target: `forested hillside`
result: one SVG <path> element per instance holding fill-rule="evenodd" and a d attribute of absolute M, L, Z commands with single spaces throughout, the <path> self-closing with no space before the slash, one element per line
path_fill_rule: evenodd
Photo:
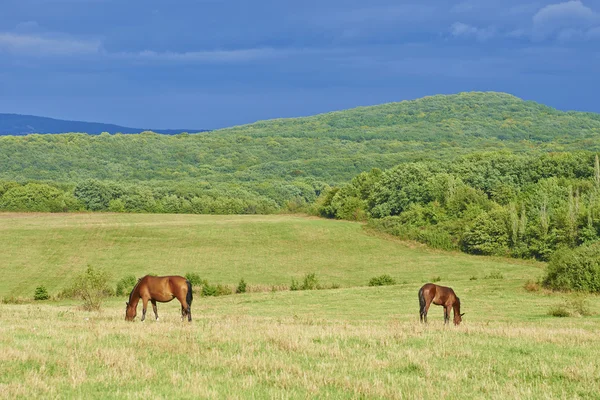
<path fill-rule="evenodd" d="M 103 134 L 95 136 L 77 134 L 10 136 L 0 137 L 0 210 L 66 211 L 83 209 L 140 212 L 251 213 L 265 213 L 283 209 L 296 210 L 311 204 L 326 188 L 345 184 L 358 174 L 376 168 L 383 170 L 405 162 L 450 161 L 473 152 L 505 150 L 510 153 L 544 154 L 550 152 L 585 150 L 600 151 L 600 116 L 592 113 L 563 112 L 502 93 L 462 93 L 455 95 L 427 97 L 419 100 L 365 107 L 302 118 L 274 120 L 209 132 L 168 136 L 147 132 L 133 135 Z"/>
<path fill-rule="evenodd" d="M 490 92 L 467 92 L 454 95 L 440 95 L 414 100 L 328 113 L 305 118 L 270 120 L 228 129 L 223 132 L 260 136 L 270 136 L 310 138 L 331 137 L 355 141 L 377 139 L 441 143 L 452 145 L 476 144 L 475 138 L 498 139 L 502 141 L 526 140 L 546 142 L 558 139 L 568 141 L 596 137 L 600 132 L 600 114 L 573 112 L 564 112 L 530 101 L 524 101 L 510 94 Z"/>
<path fill-rule="evenodd" d="M 576 152 L 516 155 L 506 152 L 490 152 L 467 155 L 448 162 L 431 161 L 427 162 L 405 163 L 384 171 L 377 169 L 359 175 L 345 186 L 328 190 L 318 200 L 317 210 L 322 216 L 354 220 L 370 220 L 371 226 L 406 239 L 412 239 L 446 250 L 458 249 L 473 254 L 509 256 L 547 260 L 556 250 L 594 242 L 600 240 L 600 164 L 597 156 L 589 152 Z"/>

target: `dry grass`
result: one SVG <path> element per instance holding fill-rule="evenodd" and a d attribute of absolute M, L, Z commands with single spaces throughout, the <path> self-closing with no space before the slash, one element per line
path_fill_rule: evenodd
<path fill-rule="evenodd" d="M 437 320 L 426 326 L 393 315 L 374 321 L 323 318 L 307 311 L 307 305 L 299 297 L 289 314 L 269 317 L 245 315 L 216 298 L 197 309 L 192 324 L 181 323 L 174 309 L 161 312 L 161 322 L 127 323 L 121 319 L 123 310 L 115 303 L 101 313 L 82 312 L 73 306 L 2 305 L 3 324 L 0 328 L 0 397 L 163 398 L 167 397 L 190 398 L 411 398 L 588 398 L 596 396 L 600 377 L 600 338 L 593 324 L 561 325 L 555 328 L 537 324 L 473 322 L 457 327 L 445 327 Z M 277 293 L 277 300 L 288 300 L 298 293 Z M 341 292 L 342 302 L 351 289 L 326 293 L 332 297 Z M 237 296 L 237 302 L 242 302 L 264 294 Z"/>

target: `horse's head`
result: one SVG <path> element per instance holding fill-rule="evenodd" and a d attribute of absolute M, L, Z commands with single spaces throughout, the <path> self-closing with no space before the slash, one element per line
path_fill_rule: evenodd
<path fill-rule="evenodd" d="M 137 307 L 130 306 L 130 302 L 126 302 L 126 309 L 125 320 L 128 321 L 133 321 L 136 316 L 137 308 Z"/>
<path fill-rule="evenodd" d="M 462 316 L 466 313 L 461 313 L 463 314 L 455 314 L 454 319 L 454 323 L 457 327 L 462 321 Z"/>

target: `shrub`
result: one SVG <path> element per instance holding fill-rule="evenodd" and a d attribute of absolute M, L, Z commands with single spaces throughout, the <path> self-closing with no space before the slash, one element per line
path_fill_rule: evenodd
<path fill-rule="evenodd" d="M 78 201 L 69 194 L 65 193 L 58 189 L 47 184 L 29 183 L 25 185 L 13 187 L 4 193 L 0 201 L 0 208 L 5 210 L 20 211 L 62 212 L 71 211 L 79 209 Z"/>
<path fill-rule="evenodd" d="M 85 272 L 84 272 L 75 278 L 72 288 L 72 293 L 79 297 L 83 300 L 83 308 L 87 310 L 99 310 L 105 298 L 112 293 L 112 292 L 108 285 L 109 277 L 107 273 L 89 265 Z"/>
<path fill-rule="evenodd" d="M 108 210 L 112 212 L 117 212 L 122 213 L 126 211 L 125 204 L 122 199 L 118 198 L 120 199 L 114 199 L 109 201 Z"/>
<path fill-rule="evenodd" d="M 435 276 L 437 277 L 432 277 L 431 279 L 431 283 L 432 281 L 433 283 L 441 281 L 443 279 L 439 276 Z"/>
<path fill-rule="evenodd" d="M 209 284 L 208 282 L 204 282 L 202 285 L 202 296 L 217 296 L 217 286 Z"/>
<path fill-rule="evenodd" d="M 319 284 L 315 273 L 311 273 L 305 275 L 301 288 L 301 290 L 313 290 L 318 289 Z"/>
<path fill-rule="evenodd" d="M 230 286 L 225 285 L 217 284 L 216 289 L 216 296 L 230 295 L 234 292 L 233 291 Z"/>
<path fill-rule="evenodd" d="M 568 317 L 571 315 L 564 305 L 558 305 L 551 307 L 548 312 L 548 316 L 549 315 L 557 317 Z"/>
<path fill-rule="evenodd" d="M 567 291 L 572 290 L 585 292 L 600 293 L 600 243 L 595 243 L 590 245 L 584 246 L 574 249 L 564 249 L 556 251 L 548 265 L 547 270 L 547 274 L 542 283 L 545 287 L 555 290 Z"/>
<path fill-rule="evenodd" d="M 540 287 L 538 283 L 530 280 L 528 280 L 524 285 L 524 289 L 527 291 L 532 292 L 536 292 L 540 290 Z"/>
<path fill-rule="evenodd" d="M 325 289 L 325 287 L 319 284 L 318 280 L 315 273 L 311 273 L 305 275 L 301 284 L 292 277 L 290 288 L 288 288 L 292 291 L 299 290 L 306 290 Z"/>
<path fill-rule="evenodd" d="M 421 243 L 423 243 L 433 248 L 449 251 L 458 250 L 458 245 L 454 242 L 450 233 L 446 232 L 439 228 L 432 228 L 425 229 L 417 229 L 415 234 L 410 236 L 414 236 L 414 240 L 416 240 Z"/>
<path fill-rule="evenodd" d="M 201 291 L 201 295 L 206 297 L 211 296 L 217 296 L 230 295 L 234 292 L 231 287 L 227 285 L 218 284 L 216 285 L 209 284 L 205 279 L 201 283 L 202 287 Z"/>
<path fill-rule="evenodd" d="M 577 297 L 569 300 L 566 300 L 561 304 L 553 306 L 549 309 L 548 314 L 552 316 L 559 317 L 577 317 L 588 316 L 593 315 L 588 302 L 585 298 L 581 297 Z"/>
<path fill-rule="evenodd" d="M 594 314 L 591 310 L 588 301 L 585 297 L 578 296 L 567 301 L 567 306 L 571 309 L 574 316 L 590 316 Z"/>
<path fill-rule="evenodd" d="M 132 291 L 135 286 L 137 282 L 137 278 L 133 275 L 129 275 L 123 278 L 117 283 L 115 293 L 117 296 L 121 296 L 128 295 Z"/>
<path fill-rule="evenodd" d="M 508 254 L 508 242 L 509 244 L 506 218 L 506 212 L 502 209 L 498 209 L 488 212 L 484 212 L 477 216 L 470 226 L 466 230 L 462 236 L 462 248 L 464 252 L 482 255 L 504 255 Z"/>
<path fill-rule="evenodd" d="M 42 286 L 38 286 L 35 290 L 34 296 L 34 300 L 45 300 L 49 299 L 49 295 L 45 286 L 41 285 Z"/>
<path fill-rule="evenodd" d="M 503 274 L 497 271 L 495 271 L 484 277 L 484 279 L 504 279 L 504 278 Z"/>
<path fill-rule="evenodd" d="M 290 291 L 295 291 L 300 290 L 300 286 L 298 281 L 297 281 L 293 278 L 292 278 L 290 287 Z"/>
<path fill-rule="evenodd" d="M 247 285 L 243 278 L 242 278 L 239 283 L 236 289 L 236 293 L 238 294 L 245 293 L 246 291 Z"/>
<path fill-rule="evenodd" d="M 395 285 L 396 281 L 389 275 L 385 274 L 380 276 L 371 278 L 369 282 L 369 286 L 376 286 Z"/>
<path fill-rule="evenodd" d="M 200 286 L 204 284 L 204 282 L 201 278 L 199 274 L 195 273 L 191 273 L 189 272 L 185 274 L 185 278 L 193 285 L 191 286 Z"/>

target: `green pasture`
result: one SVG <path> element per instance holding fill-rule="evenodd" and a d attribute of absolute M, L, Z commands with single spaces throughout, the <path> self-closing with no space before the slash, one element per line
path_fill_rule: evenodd
<path fill-rule="evenodd" d="M 548 315 L 548 310 L 577 296 L 526 290 L 523 284 L 542 275 L 544 264 L 436 251 L 369 232 L 360 224 L 292 216 L 215 216 L 88 214 L 0 214 L 0 238 L 2 245 L 0 296 L 32 297 L 36 285 L 45 284 L 52 295 L 69 284 L 71 278 L 89 265 L 110 271 L 114 282 L 124 275 L 197 273 L 214 283 L 235 284 L 242 277 L 252 285 L 289 284 L 292 277 L 299 279 L 306 273 L 315 272 L 322 283 L 340 283 L 340 289 L 250 293 L 217 297 L 194 296 L 192 324 L 180 321 L 177 301 L 158 305 L 160 322 L 154 321 L 151 311 L 145 323 L 124 321 L 125 298 L 110 298 L 100 312 L 84 312 L 76 301 L 45 301 L 22 304 L 0 304 L 0 398 L 252 398 L 256 399 L 341 398 L 555 399 L 600 398 L 600 315 L 559 318 Z M 458 327 L 444 327 L 441 307 L 432 306 L 427 327 L 418 322 L 417 288 L 434 277 L 455 288 L 462 301 L 465 322 Z M 366 287 L 369 278 L 386 273 L 396 278 L 398 285 L 383 287 Z M 599 297 L 590 296 L 585 299 L 593 312 Z"/>
<path fill-rule="evenodd" d="M 194 272 L 213 283 L 237 284 L 242 277 L 250 284 L 289 285 L 292 278 L 301 279 L 305 274 L 314 272 L 323 284 L 340 284 L 344 287 L 365 286 L 374 275 L 389 274 L 401 283 L 417 285 L 438 277 L 461 290 L 474 277 L 480 279 L 493 273 L 501 273 L 505 278 L 503 284 L 518 287 L 527 279 L 536 279 L 543 274 L 542 264 L 512 260 L 487 258 L 431 250 L 418 244 L 407 243 L 366 231 L 361 224 L 295 216 L 223 216 L 83 213 L 71 214 L 0 213 L 0 268 L 3 278 L 0 282 L 0 297 L 9 296 L 31 297 L 37 285 L 46 285 L 50 295 L 69 285 L 73 276 L 83 271 L 89 265 L 109 272 L 114 282 L 129 274 L 139 277 L 149 273 L 164 275 Z"/>

